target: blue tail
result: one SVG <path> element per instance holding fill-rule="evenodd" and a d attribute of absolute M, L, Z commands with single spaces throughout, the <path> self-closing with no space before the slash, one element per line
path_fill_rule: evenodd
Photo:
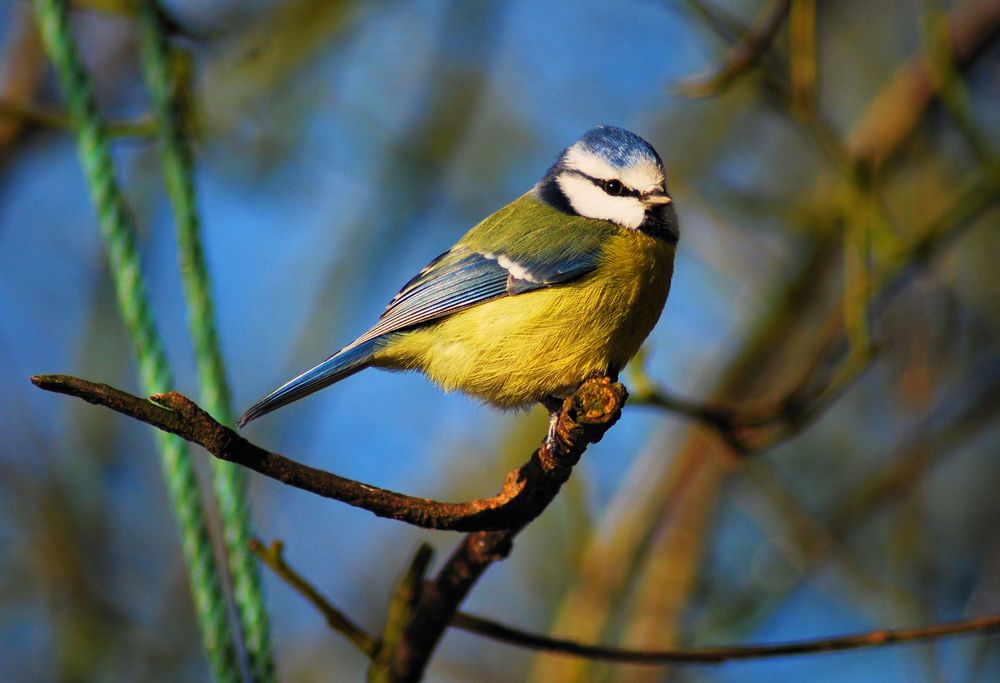
<path fill-rule="evenodd" d="M 251 407 L 236 423 L 240 429 L 253 420 L 355 373 L 368 366 L 380 341 L 376 338 L 355 346 L 340 351 L 313 368 L 286 383 L 263 398 Z"/>

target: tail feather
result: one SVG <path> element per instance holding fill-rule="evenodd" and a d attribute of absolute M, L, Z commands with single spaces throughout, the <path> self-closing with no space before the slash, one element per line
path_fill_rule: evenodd
<path fill-rule="evenodd" d="M 348 347 L 330 357 L 318 365 L 286 383 L 263 398 L 251 407 L 236 423 L 239 429 L 251 421 L 355 373 L 369 366 L 378 342 L 377 338 L 356 346 Z"/>

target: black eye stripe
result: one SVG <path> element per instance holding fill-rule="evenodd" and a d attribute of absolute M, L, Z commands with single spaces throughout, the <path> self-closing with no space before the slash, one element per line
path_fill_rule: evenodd
<path fill-rule="evenodd" d="M 576 169 L 567 169 L 567 171 L 579 176 L 585 178 L 611 196 L 616 196 L 641 198 L 641 192 L 625 185 L 616 179 L 603 179 L 594 177 Z M 621 189 L 616 192 L 609 191 L 608 184 L 613 181 L 617 182 Z"/>
<path fill-rule="evenodd" d="M 631 188 L 616 180 L 617 186 L 609 187 L 613 180 L 606 180 L 590 178 L 591 181 L 611 196 L 631 197 L 640 198 L 642 194 L 637 190 Z"/>

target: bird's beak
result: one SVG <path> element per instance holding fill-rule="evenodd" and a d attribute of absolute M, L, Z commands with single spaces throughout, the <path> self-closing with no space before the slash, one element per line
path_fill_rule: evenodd
<path fill-rule="evenodd" d="M 658 206 L 667 205 L 672 203 L 673 199 L 658 187 L 643 194 L 641 200 L 646 204 L 652 206 Z"/>

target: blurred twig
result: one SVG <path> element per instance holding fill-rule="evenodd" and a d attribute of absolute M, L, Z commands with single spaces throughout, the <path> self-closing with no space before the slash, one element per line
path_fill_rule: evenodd
<path fill-rule="evenodd" d="M 991 424 L 1000 409 L 1000 365 L 994 364 L 976 370 L 978 376 L 968 383 L 964 383 L 939 402 L 939 406 L 933 415 L 898 446 L 887 464 L 853 488 L 841 506 L 831 518 L 830 527 L 835 534 L 842 535 L 870 517 L 885 505 L 911 488 L 927 470 L 940 462 Z M 930 426 L 926 422 L 942 424 Z"/>
<path fill-rule="evenodd" d="M 827 231 L 810 233 L 794 277 L 787 282 L 753 328 L 746 343 L 736 352 L 705 405 L 669 398 L 664 402 L 711 425 L 727 424 L 730 406 L 773 394 L 776 383 L 788 375 L 789 357 L 797 357 L 804 345 L 814 349 L 807 373 L 793 380 L 798 386 L 828 386 L 825 391 L 808 395 L 824 397 L 811 405 L 819 410 L 865 368 L 864 354 L 846 355 L 842 347 L 844 315 L 841 310 L 827 316 L 819 338 L 802 339 L 803 330 L 812 330 L 814 319 L 825 314 L 824 286 L 842 253 Z M 654 481 L 646 480 L 643 487 L 622 488 L 613 502 L 628 510 L 643 509 L 643 515 L 623 514 L 593 538 L 583 556 L 578 579 L 565 591 L 554 628 L 562 633 L 612 633 L 611 626 L 639 572 L 650 575 L 668 571 L 672 558 L 666 555 L 637 559 L 660 527 L 669 523 L 668 509 L 674 470 L 689 472 L 707 470 L 719 487 L 725 475 L 711 444 L 696 429 L 673 455 L 674 467 Z M 891 157 L 914 132 L 931 99 L 921 91 L 924 73 L 908 70 L 875 99 L 846 143 L 815 106 L 801 123 L 833 162 L 841 182 L 860 196 L 874 188 L 858 183 L 873 174 L 858 175 L 858 168 L 875 168 L 875 161 Z M 953 236 L 996 201 L 997 177 L 988 171 L 976 174 L 959 185 L 952 214 L 927 225 L 927 233 L 912 241 L 893 241 L 892 248 L 881 251 L 867 291 L 881 291 L 884 302 L 930 254 L 939 252 L 944 235 Z M 949 20 L 960 47 L 955 53 L 955 65 L 965 65 L 998 26 L 996 6 L 965 2 L 950 13 Z M 784 72 L 784 61 L 766 52 L 760 56 L 761 85 L 791 112 L 788 86 L 778 75 Z M 539 657 L 532 672 L 537 681 L 583 681 L 592 679 L 555 658 Z M 707 9 L 706 21 L 729 42 L 735 41 L 744 29 L 701 0 L 689 0 L 683 5 Z M 774 425 L 773 417 L 785 413 L 781 398 L 762 411 L 749 411 L 748 418 Z M 603 569 L 609 556 L 627 558 L 631 569 L 613 572 Z M 829 197 L 829 185 L 821 182 L 815 185 L 823 200 Z M 894 119 L 890 126 L 880 126 L 882 115 Z M 813 416 L 804 413 L 798 428 L 804 427 Z M 709 533 L 706 522 L 693 533 Z M 757 430 L 757 435 L 767 441 L 768 430 Z M 870 198 L 874 208 L 881 210 L 877 196 Z M 908 254 L 908 262 L 893 255 Z M 832 222 L 843 225 L 844 215 Z M 858 365 L 843 364 L 844 357 Z"/>
<path fill-rule="evenodd" d="M 369 683 L 379 683 L 397 680 L 394 662 L 401 654 L 405 655 L 411 647 L 408 631 L 413 620 L 419 616 L 417 612 L 427 571 L 433 556 L 433 549 L 428 544 L 421 544 L 407 568 L 398 581 L 392 593 L 383 631 L 369 671 L 368 679 Z M 418 679 L 421 677 L 419 671 L 413 676 Z"/>
<path fill-rule="evenodd" d="M 719 510 L 719 490 L 713 468 L 696 468 L 673 492 L 675 499 L 650 536 L 643 569 L 636 575 L 627 603 L 628 620 L 619 632 L 618 643 L 632 649 L 674 649 L 683 641 L 685 627 L 683 617 L 687 610 L 689 593 L 699 584 L 703 552 L 709 545 L 712 536 L 703 532 Z M 656 681 L 656 671 L 622 671 L 618 679 L 638 683 Z M 605 678 L 597 667 L 589 674 L 594 678 Z"/>
<path fill-rule="evenodd" d="M 72 130 L 75 126 L 72 116 L 66 113 L 42 109 L 9 100 L 0 100 L 0 118 L 12 119 L 25 123 Z M 156 121 L 150 117 L 137 119 L 133 121 L 110 121 L 104 124 L 105 133 L 109 138 L 130 137 L 152 137 L 156 132 Z"/>
<path fill-rule="evenodd" d="M 884 212 L 867 168 L 852 158 L 839 133 L 816 104 L 815 93 L 815 0 L 797 0 L 791 4 L 790 55 L 786 58 L 775 49 L 760 56 L 764 90 L 786 109 L 790 116 L 798 120 L 819 147 L 828 156 L 847 191 L 845 204 L 838 217 L 843 226 L 842 245 L 845 295 L 841 301 L 851 358 L 861 363 L 871 355 L 871 341 L 868 327 L 872 261 L 871 250 L 874 235 L 883 233 L 890 222 Z M 724 11 L 699 0 L 688 0 L 687 4 L 717 33 L 724 38 L 752 31 Z M 783 77 L 786 61 L 789 65 L 790 77 Z"/>
<path fill-rule="evenodd" d="M 822 117 L 816 106 L 804 110 L 796 106 L 794 82 L 790 85 L 777 75 L 784 72 L 784 58 L 771 52 L 773 41 L 761 43 L 762 51 L 753 65 L 768 66 L 759 72 L 768 91 L 810 130 L 822 147 L 844 172 L 852 173 L 859 167 L 873 173 L 898 151 L 913 133 L 935 94 L 933 80 L 927 54 L 921 50 L 899 69 L 892 80 L 872 102 L 846 140 L 842 143 L 833 126 Z M 990 0 L 966 0 L 951 10 L 938 26 L 938 30 L 948 35 L 939 42 L 938 62 L 953 70 L 966 64 L 1000 31 L 1000 4 Z M 727 41 L 753 32 L 723 10 L 701 0 L 684 0 L 683 5 Z"/>
<path fill-rule="evenodd" d="M 871 104 L 846 141 L 853 158 L 873 169 L 880 167 L 898 151 L 914 131 L 935 94 L 926 54 L 921 50 L 913 55 L 895 74 L 889 84 Z M 966 0 L 957 4 L 948 12 L 947 33 L 951 56 L 950 61 L 955 67 L 965 65 L 1000 31 L 1000 4 L 994 0 Z"/>
<path fill-rule="evenodd" d="M 26 4 L 15 4 L 9 8 L 10 16 L 6 30 L 0 36 L 0 157 L 2 157 L 11 144 L 17 137 L 25 120 L 16 116 L 5 116 L 5 110 L 30 109 L 36 91 L 44 73 L 45 58 L 31 14 L 30 6 Z"/>
<path fill-rule="evenodd" d="M 939 97 L 980 164 L 996 164 L 997 156 L 987 137 L 975 121 L 971 99 L 958 71 L 950 40 L 948 16 L 937 0 L 924 0 L 923 17 L 923 38 L 927 72 Z"/>
<path fill-rule="evenodd" d="M 793 532 L 782 537 L 795 544 L 800 560 L 797 577 L 781 591 L 788 592 L 805 578 L 809 571 L 834 556 L 852 579 L 870 595 L 887 592 L 881 581 L 877 586 L 843 550 L 842 541 L 851 530 L 870 520 L 890 502 L 903 495 L 922 480 L 922 476 L 956 452 L 991 424 L 1000 403 L 1000 367 L 993 363 L 975 370 L 975 380 L 958 387 L 938 402 L 939 407 L 898 446 L 886 466 L 881 467 L 850 488 L 851 492 L 835 512 L 816 518 L 781 485 L 778 478 L 773 472 L 751 470 L 752 480 L 771 506 L 784 511 Z M 749 615 L 759 613 L 762 602 L 769 602 L 758 584 L 744 590 L 730 593 L 720 608 L 704 618 L 707 623 L 725 623 L 737 619 L 746 622 Z M 766 461 L 758 461 L 754 468 L 766 467 Z"/>
<path fill-rule="evenodd" d="M 732 409 L 700 404 L 674 395 L 657 387 L 638 365 L 631 368 L 633 376 L 642 378 L 640 389 L 633 393 L 634 404 L 660 408 L 695 419 L 714 430 L 733 451 L 744 456 L 755 455 L 794 437 L 807 427 L 855 381 L 869 366 L 874 356 L 856 356 L 848 358 L 831 372 L 819 378 L 806 374 L 792 390 L 767 409 Z M 820 361 L 823 357 L 817 354 L 815 360 Z"/>
<path fill-rule="evenodd" d="M 695 76 L 679 81 L 676 86 L 678 91 L 690 97 L 706 97 L 716 94 L 753 69 L 777 36 L 778 31 L 787 18 L 792 0 L 772 0 L 771 4 L 763 7 L 752 25 L 740 33 L 738 39 L 717 66 L 710 68 L 706 74 Z M 695 12 L 708 20 L 709 14 L 707 6 L 699 2 L 685 3 Z"/>
<path fill-rule="evenodd" d="M 280 541 L 274 541 L 265 546 L 259 539 L 253 539 L 250 548 L 268 567 L 286 583 L 304 597 L 323 615 L 331 629 L 342 634 L 352 643 L 368 656 L 373 657 L 378 646 L 377 640 L 358 626 L 341 610 L 336 607 L 320 594 L 318 590 L 286 563 L 284 556 L 284 544 Z"/>
<path fill-rule="evenodd" d="M 770 408 L 750 411 L 698 404 L 658 389 L 638 365 L 630 369 L 639 380 L 632 397 L 632 404 L 655 406 L 696 419 L 717 432 L 730 447 L 740 454 L 751 454 L 772 447 L 802 431 L 870 365 L 873 355 L 849 355 L 828 375 L 813 376 L 827 364 L 820 359 L 835 357 L 842 353 L 835 342 L 842 334 L 840 317 L 834 315 L 827 323 L 823 337 L 828 343 L 821 344 L 809 372 L 805 373 L 796 386 Z M 946 208 L 914 231 L 914 235 L 891 254 L 872 277 L 870 297 L 878 308 L 901 286 L 912 269 L 922 265 L 971 224 L 975 219 L 1000 201 L 1000 165 L 974 173 L 954 191 Z"/>
<path fill-rule="evenodd" d="M 697 403 L 674 395 L 657 387 L 640 367 L 631 367 L 632 376 L 643 378 L 641 388 L 633 393 L 633 404 L 660 408 L 694 419 L 713 429 L 727 445 L 740 455 L 755 455 L 775 447 L 802 432 L 868 368 L 874 356 L 860 356 L 848 358 L 829 375 L 813 386 L 808 380 L 816 378 L 804 377 L 800 384 L 769 408 L 753 410 L 731 409 Z"/>
<path fill-rule="evenodd" d="M 124 17 L 135 17 L 136 13 L 136 7 L 138 0 L 70 0 L 70 3 L 74 10 L 82 10 L 107 14 Z"/>
<path fill-rule="evenodd" d="M 866 567 L 847 543 L 832 529 L 827 520 L 816 513 L 791 486 L 781 469 L 762 459 L 741 472 L 742 477 L 739 481 L 748 485 L 746 494 L 739 495 L 737 503 L 754 517 L 762 531 L 768 536 L 770 545 L 783 556 L 791 571 L 802 577 L 807 576 L 806 567 L 815 568 L 830 560 L 858 594 L 870 598 L 869 604 L 888 599 L 909 607 L 916 604 L 916 599 L 899 586 Z M 752 603 L 754 598 L 771 593 L 767 581 L 759 581 L 747 589 L 747 604 Z M 728 603 L 723 610 L 746 623 L 749 611 Z M 787 595 L 794 579 L 775 582 L 782 586 L 781 592 Z"/>
<path fill-rule="evenodd" d="M 20 528 L 21 532 L 5 542 L 4 560 L 0 565 L 0 616 L 7 616 L 11 603 L 26 602 L 25 608 L 41 609 L 49 614 L 51 624 L 47 642 L 47 663 L 54 679 L 68 681 L 97 680 L 104 669 L 106 655 L 110 650 L 121 654 L 136 643 L 126 641 L 132 624 L 127 613 L 123 612 L 106 580 L 113 541 L 109 539 L 107 500 L 92 495 L 82 482 L 88 472 L 57 464 L 55 454 L 41 440 L 33 454 L 39 458 L 40 473 L 30 474 L 23 469 L 22 453 L 3 453 L 0 459 L 0 515 Z"/>
<path fill-rule="evenodd" d="M 817 84 L 816 11 L 817 0 L 792 0 L 789 19 L 789 46 L 791 105 L 792 112 L 800 116 L 812 110 L 816 105 Z"/>

